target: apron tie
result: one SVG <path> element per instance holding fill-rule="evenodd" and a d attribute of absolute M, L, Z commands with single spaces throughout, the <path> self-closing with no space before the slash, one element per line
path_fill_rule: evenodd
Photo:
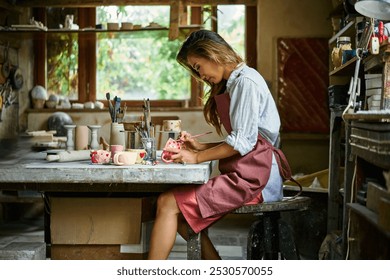
<path fill-rule="evenodd" d="M 301 184 L 295 180 L 292 176 L 291 168 L 290 167 L 288 163 L 287 159 L 282 151 L 272 146 L 275 156 L 277 162 L 279 167 L 279 170 L 280 174 L 284 180 L 289 180 L 293 182 L 298 185 L 300 189 L 298 193 L 291 198 L 292 199 L 298 196 L 302 193 L 303 190 Z"/>

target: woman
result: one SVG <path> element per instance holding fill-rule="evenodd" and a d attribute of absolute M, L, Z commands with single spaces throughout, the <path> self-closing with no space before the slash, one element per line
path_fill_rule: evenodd
<path fill-rule="evenodd" d="M 200 143 L 184 131 L 180 137 L 185 143 L 186 149 L 179 150 L 174 148 L 167 150 L 176 154 L 171 157 L 175 162 L 188 163 L 198 163 L 219 159 L 220 174 L 201 186 L 183 186 L 161 194 L 158 199 L 156 217 L 150 243 L 149 259 L 167 259 L 174 244 L 177 231 L 187 240 L 187 222 L 195 232 L 200 232 L 232 210 L 246 204 L 267 201 L 276 201 L 282 199 L 282 177 L 290 177 L 288 165 L 282 153 L 273 147 L 276 143 L 279 135 L 280 121 L 275 103 L 265 81 L 257 71 L 244 64 L 243 60 L 221 36 L 214 32 L 206 30 L 201 30 L 192 33 L 183 44 L 177 56 L 178 62 L 190 72 L 193 76 L 209 85 L 210 89 L 204 109 L 204 115 L 207 122 L 216 128 L 217 133 L 222 136 L 222 124 L 228 134 L 224 141 L 217 143 Z M 221 259 L 205 232 L 201 233 L 202 259 Z M 280 176 L 280 171 L 287 172 L 284 176 Z M 286 168 L 282 168 L 281 161 Z"/>

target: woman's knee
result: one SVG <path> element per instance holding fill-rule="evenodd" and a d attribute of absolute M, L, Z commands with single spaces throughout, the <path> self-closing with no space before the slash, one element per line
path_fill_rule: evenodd
<path fill-rule="evenodd" d="M 172 192 L 168 191 L 161 194 L 159 196 L 157 200 L 157 211 L 167 211 L 171 212 L 178 213 L 180 212 L 178 207 L 176 201 L 174 194 Z"/>

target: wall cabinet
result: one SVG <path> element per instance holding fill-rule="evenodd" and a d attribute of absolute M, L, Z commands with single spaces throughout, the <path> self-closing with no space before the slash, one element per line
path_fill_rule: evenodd
<path fill-rule="evenodd" d="M 386 215 L 386 211 L 379 206 L 381 199 L 381 193 L 375 200 L 370 194 L 373 189 L 369 186 L 373 183 L 377 184 L 386 194 L 390 188 L 390 182 L 385 180 L 384 174 L 390 170 L 390 114 L 388 110 L 379 111 L 359 111 L 354 114 L 344 114 L 346 144 L 345 153 L 344 196 L 343 241 L 344 257 L 351 259 L 390 259 L 390 229 L 385 227 L 380 221 L 381 215 Z M 363 62 L 365 72 L 381 70 L 383 74 L 383 85 L 382 92 L 389 91 L 388 82 L 390 78 L 387 70 L 389 66 L 389 44 L 381 47 L 381 53 L 377 56 L 368 56 Z"/>

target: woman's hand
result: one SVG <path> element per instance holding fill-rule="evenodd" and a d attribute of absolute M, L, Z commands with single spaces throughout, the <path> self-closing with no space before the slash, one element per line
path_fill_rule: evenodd
<path fill-rule="evenodd" d="M 179 138 L 184 144 L 185 145 L 185 149 L 189 150 L 193 150 L 198 151 L 196 150 L 201 150 L 201 144 L 195 139 L 191 137 L 193 136 L 189 133 L 185 131 L 182 131 Z"/>
<path fill-rule="evenodd" d="M 224 142 L 203 151 L 197 151 L 185 149 L 181 149 L 174 147 L 168 147 L 163 150 L 173 153 L 170 158 L 173 162 L 180 163 L 199 163 L 207 161 L 223 159 L 231 156 L 239 154 L 238 151 L 234 150 L 231 146 Z"/>
<path fill-rule="evenodd" d="M 174 161 L 172 162 L 181 163 L 198 163 L 197 160 L 197 153 L 198 152 L 185 149 L 181 149 L 170 147 L 164 149 L 169 152 L 172 152 L 171 159 Z"/>

